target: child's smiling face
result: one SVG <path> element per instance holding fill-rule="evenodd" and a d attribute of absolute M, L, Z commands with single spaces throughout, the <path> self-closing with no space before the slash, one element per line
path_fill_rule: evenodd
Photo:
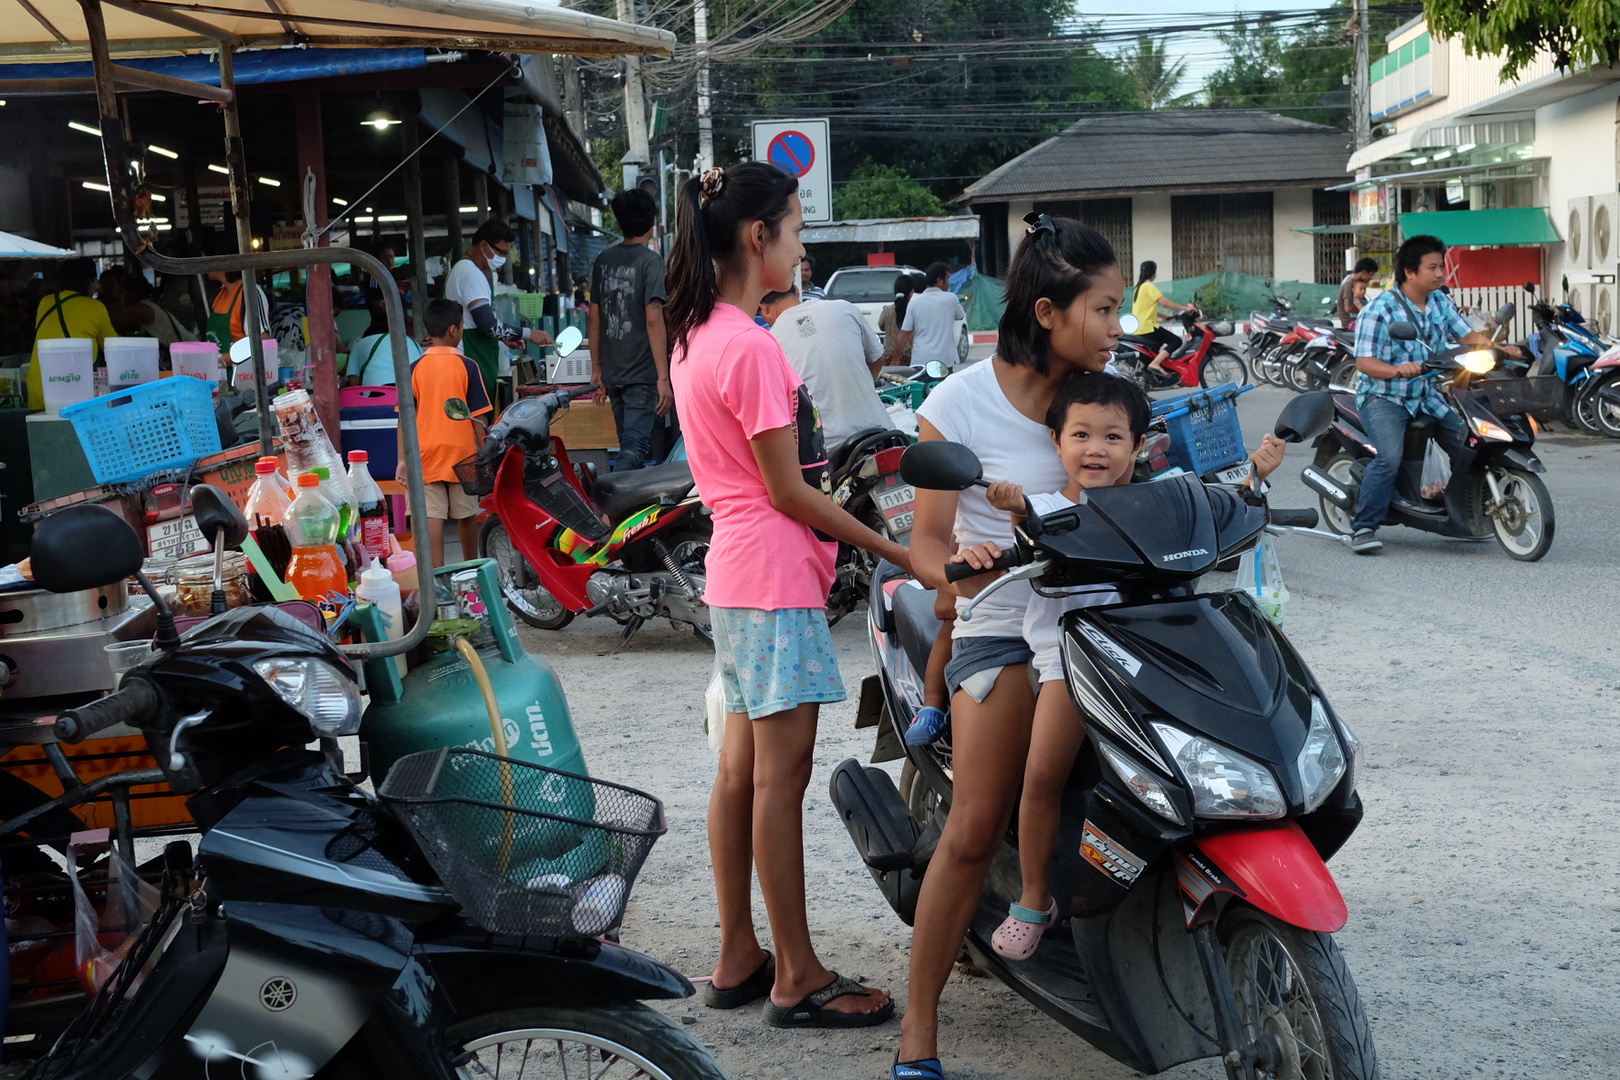
<path fill-rule="evenodd" d="M 1132 434 L 1127 411 L 1119 406 L 1084 403 L 1070 404 L 1061 433 L 1054 435 L 1054 440 L 1072 487 L 1084 489 L 1114 486 L 1129 481 L 1141 441 Z"/>

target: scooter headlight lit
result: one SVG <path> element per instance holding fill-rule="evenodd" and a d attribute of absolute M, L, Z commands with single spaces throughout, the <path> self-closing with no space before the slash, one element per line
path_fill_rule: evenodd
<path fill-rule="evenodd" d="M 1488 350 L 1480 350 L 1464 354 L 1460 360 L 1461 365 L 1469 372 L 1475 374 L 1484 374 L 1494 369 L 1496 362 L 1494 354 Z"/>
<path fill-rule="evenodd" d="M 1143 765 L 1138 763 L 1104 740 L 1097 739 L 1097 745 L 1103 757 L 1116 773 L 1127 789 L 1145 806 L 1153 812 L 1177 825 L 1185 825 L 1184 818 L 1172 799 L 1164 782 Z"/>
<path fill-rule="evenodd" d="M 354 682 L 325 660 L 303 657 L 263 660 L 253 664 L 254 670 L 276 693 L 281 699 L 306 717 L 316 735 L 330 737 L 353 735 L 359 731 L 362 708 L 360 693 Z"/>
<path fill-rule="evenodd" d="M 1346 756 L 1320 699 L 1312 697 L 1311 721 L 1306 740 L 1297 760 L 1304 796 L 1304 809 L 1307 814 L 1319 807 L 1337 785 L 1347 769 Z"/>
<path fill-rule="evenodd" d="M 1192 735 L 1168 724 L 1154 723 L 1153 727 L 1180 769 L 1194 797 L 1195 817 L 1209 819 L 1276 819 L 1286 815 L 1287 805 L 1275 778 L 1268 768 L 1248 757 L 1212 741 Z"/>
<path fill-rule="evenodd" d="M 1490 440 L 1510 442 L 1514 441 L 1514 435 L 1501 425 L 1485 418 L 1474 416 L 1469 416 L 1469 425 L 1476 435 L 1482 438 Z"/>

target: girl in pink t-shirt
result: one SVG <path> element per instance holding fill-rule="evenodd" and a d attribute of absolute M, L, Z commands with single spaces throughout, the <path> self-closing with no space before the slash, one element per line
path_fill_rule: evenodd
<path fill-rule="evenodd" d="M 829 499 L 829 470 L 816 405 L 771 334 L 751 319 L 765 293 L 792 288 L 803 247 L 798 237 L 804 220 L 795 180 L 768 164 L 753 162 L 709 171 L 685 184 L 677 203 L 677 240 L 670 255 L 666 316 L 673 347 L 671 374 L 690 466 L 700 495 L 714 515 L 714 535 L 706 560 L 706 591 L 728 715 L 719 767 L 710 805 L 709 834 L 721 925 L 720 955 L 704 999 L 713 1008 L 736 1008 L 769 994 L 764 1021 L 777 1027 L 861 1027 L 883 1022 L 894 1014 L 890 995 L 835 974 L 819 962 L 810 940 L 805 905 L 802 804 L 811 769 L 819 704 L 846 698 L 824 612 L 840 540 L 909 567 L 907 550 L 868 529 Z M 777 956 L 760 947 L 751 915 L 751 875 L 757 866 Z"/>

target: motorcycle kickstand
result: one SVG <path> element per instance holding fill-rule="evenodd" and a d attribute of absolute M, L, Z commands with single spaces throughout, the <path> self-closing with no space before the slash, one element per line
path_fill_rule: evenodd
<path fill-rule="evenodd" d="M 616 653 L 627 647 L 631 639 L 635 634 L 645 623 L 646 619 L 639 615 L 632 615 L 623 625 L 620 641 L 612 651 Z"/>
<path fill-rule="evenodd" d="M 1229 1080 L 1257 1080 L 1260 1068 L 1274 1069 L 1280 1048 L 1272 1044 L 1276 1036 L 1267 1035 L 1254 1044 L 1248 1040 L 1238 1013 L 1237 1002 L 1229 970 L 1222 961 L 1215 937 L 1212 919 L 1207 919 L 1191 931 L 1211 1002 L 1224 1065 Z"/>

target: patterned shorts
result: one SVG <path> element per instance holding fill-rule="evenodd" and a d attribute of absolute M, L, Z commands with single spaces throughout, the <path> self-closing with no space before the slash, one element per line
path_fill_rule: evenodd
<path fill-rule="evenodd" d="M 716 665 L 721 675 L 727 713 L 744 713 L 755 720 L 792 709 L 801 704 L 842 701 L 846 698 L 824 609 L 729 609 L 713 607 L 709 608 L 716 650 Z"/>

